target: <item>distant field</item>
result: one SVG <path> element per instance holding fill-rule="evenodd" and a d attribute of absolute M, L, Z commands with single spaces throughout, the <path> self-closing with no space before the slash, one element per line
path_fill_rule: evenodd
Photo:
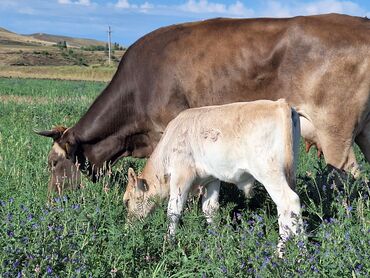
<path fill-rule="evenodd" d="M 57 36 L 37 33 L 29 36 L 13 33 L 0 27 L 0 77 L 25 78 L 57 79 L 76 80 L 105 81 L 109 81 L 115 72 L 121 58 L 125 52 L 123 47 L 116 44 L 115 43 L 111 58 L 111 63 L 108 62 L 108 52 L 104 42 L 94 40 Z"/>
<path fill-rule="evenodd" d="M 51 145 L 51 140 L 35 135 L 33 129 L 42 130 L 60 124 L 71 126 L 80 118 L 107 83 L 103 82 L 71 81 L 0 78 L 0 277 L 221 277 L 369 277 L 370 267 L 370 207 L 368 179 L 370 172 L 368 165 L 362 177 L 357 182 L 346 178 L 343 185 L 328 177 L 328 169 L 317 160 L 314 150 L 305 155 L 302 145 L 298 173 L 297 191 L 301 199 L 308 238 L 298 238 L 288 244 L 285 258 L 281 260 L 274 257 L 278 238 L 278 227 L 275 206 L 260 185 L 256 185 L 256 195 L 250 200 L 246 200 L 231 186 L 223 186 L 220 214 L 214 226 L 207 226 L 196 199 L 188 203 L 175 242 L 169 243 L 163 239 L 167 228 L 165 204 L 145 221 L 137 221 L 129 226 L 125 219 L 125 211 L 122 200 L 128 166 L 140 170 L 144 164 L 144 160 L 124 159 L 115 166 L 112 175 L 95 184 L 85 179 L 82 189 L 54 199 L 51 203 L 47 202 L 48 171 L 46 157 Z M 108 75 L 100 80 L 109 80 Z"/>
<path fill-rule="evenodd" d="M 116 66 L 109 67 L 107 66 L 87 66 L 89 67 L 81 66 L 0 66 L 0 77 L 27 78 L 50 79 L 80 80 L 99 81 L 106 81 L 106 82 L 111 80 L 117 68 Z"/>

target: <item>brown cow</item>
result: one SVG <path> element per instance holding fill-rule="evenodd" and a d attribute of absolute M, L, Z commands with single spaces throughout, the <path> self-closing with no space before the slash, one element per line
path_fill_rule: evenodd
<path fill-rule="evenodd" d="M 114 163 L 123 156 L 146 157 L 151 154 L 168 122 L 186 108 L 262 99 L 276 100 L 284 97 L 309 124 L 311 130 L 322 149 L 326 162 L 337 168 L 347 170 L 356 165 L 353 149 L 354 142 L 358 143 L 369 162 L 370 156 L 370 108 L 369 104 L 370 82 L 370 19 L 336 14 L 323 15 L 277 19 L 264 18 L 254 19 L 227 19 L 223 18 L 169 26 L 152 32 L 135 42 L 126 52 L 113 79 L 78 122 L 62 134 L 56 131 L 40 132 L 54 138 L 54 144 L 65 150 L 65 159 L 79 162 L 83 170 L 94 179 L 105 163 Z M 307 132 L 302 128 L 302 136 L 306 138 Z M 63 171 L 53 175 L 65 175 Z"/>

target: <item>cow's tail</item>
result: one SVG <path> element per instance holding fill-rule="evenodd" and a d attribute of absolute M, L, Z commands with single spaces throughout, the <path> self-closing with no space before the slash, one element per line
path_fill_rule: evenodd
<path fill-rule="evenodd" d="M 285 137 L 285 166 L 284 172 L 290 187 L 294 189 L 296 185 L 296 171 L 299 155 L 300 131 L 300 124 L 299 115 L 294 108 L 290 107 L 288 103 L 284 99 L 280 99 L 281 105 L 283 112 L 283 121 Z"/>

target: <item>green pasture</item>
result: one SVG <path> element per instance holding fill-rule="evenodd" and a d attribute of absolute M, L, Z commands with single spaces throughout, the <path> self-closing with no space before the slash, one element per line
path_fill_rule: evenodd
<path fill-rule="evenodd" d="M 141 160 L 127 159 L 121 161 L 115 166 L 112 174 L 95 184 L 85 179 L 81 190 L 69 193 L 64 196 L 54 196 L 52 202 L 47 201 L 48 170 L 46 157 L 51 145 L 51 140 L 34 134 L 33 130 L 48 129 L 57 124 L 71 126 L 79 119 L 106 84 L 93 82 L 19 79 L 0 79 L 0 277 L 329 277 L 369 277 L 370 267 L 370 207 L 368 178 L 370 173 L 369 167 L 365 164 L 363 177 L 356 181 L 330 172 L 323 161 L 317 161 L 315 150 L 306 155 L 302 149 L 299 163 L 297 192 L 301 198 L 307 237 L 301 237 L 291 240 L 287 245 L 285 259 L 277 259 L 275 253 L 278 236 L 278 227 L 275 206 L 261 185 L 256 185 L 255 196 L 247 201 L 232 185 L 224 185 L 222 191 L 221 210 L 214 225 L 207 226 L 196 199 L 190 199 L 174 242 L 167 242 L 164 237 L 167 228 L 165 204 L 145 221 L 137 221 L 129 225 L 125 220 L 125 210 L 122 199 L 128 166 L 140 170 L 145 162 Z M 360 162 L 365 163 L 359 155 Z"/>

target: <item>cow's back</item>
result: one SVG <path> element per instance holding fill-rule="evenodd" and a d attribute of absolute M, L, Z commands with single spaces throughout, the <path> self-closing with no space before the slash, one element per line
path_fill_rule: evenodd
<path fill-rule="evenodd" d="M 309 88 L 307 84 L 312 83 L 312 77 L 316 76 L 325 66 L 325 60 L 336 58 L 351 50 L 356 46 L 357 52 L 349 55 L 359 55 L 362 50 L 369 55 L 369 50 L 360 49 L 361 46 L 370 46 L 370 23 L 367 19 L 335 14 L 279 19 L 228 19 L 222 18 L 193 23 L 180 24 L 159 29 L 138 40 L 127 53 L 131 65 L 144 65 L 138 69 L 132 69 L 137 86 L 137 92 L 143 103 L 151 103 L 147 111 L 159 125 L 169 121 L 185 108 L 261 99 L 277 99 L 283 97 L 297 105 L 311 97 L 313 101 L 319 101 L 326 97 L 322 91 L 315 92 L 316 87 Z M 127 65 L 121 65 L 122 69 Z"/>

